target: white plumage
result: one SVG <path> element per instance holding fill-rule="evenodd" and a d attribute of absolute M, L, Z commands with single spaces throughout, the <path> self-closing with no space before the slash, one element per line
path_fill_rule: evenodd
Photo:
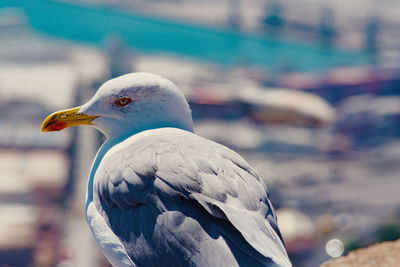
<path fill-rule="evenodd" d="M 275 215 L 265 187 L 255 172 L 244 159 L 230 149 L 194 134 L 190 110 L 186 100 L 174 84 L 160 76 L 144 73 L 135 73 L 122 76 L 105 83 L 91 100 L 80 108 L 78 114 L 65 117 L 86 116 L 91 117 L 91 123 L 107 136 L 107 140 L 100 149 L 94 161 L 89 178 L 86 206 L 86 217 L 95 238 L 103 253 L 113 266 L 291 266 L 278 229 Z M 51 114 L 43 125 L 45 130 L 55 124 L 56 116 Z"/>

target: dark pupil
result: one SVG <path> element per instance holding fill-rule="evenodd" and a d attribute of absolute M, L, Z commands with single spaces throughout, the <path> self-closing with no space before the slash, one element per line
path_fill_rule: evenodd
<path fill-rule="evenodd" d="M 128 103 L 128 99 L 126 98 L 121 98 L 119 101 L 120 104 L 122 105 L 126 105 Z"/>

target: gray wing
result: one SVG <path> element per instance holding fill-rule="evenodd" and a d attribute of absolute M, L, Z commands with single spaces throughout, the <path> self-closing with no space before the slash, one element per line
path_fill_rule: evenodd
<path fill-rule="evenodd" d="M 118 236 L 132 260 L 139 265 L 168 266 L 291 266 L 278 229 L 275 215 L 265 187 L 251 167 L 239 155 L 225 147 L 187 132 L 177 130 L 173 132 L 154 132 L 138 140 L 131 138 L 109 151 L 102 160 L 94 179 L 94 200 L 96 207 L 114 233 Z"/>

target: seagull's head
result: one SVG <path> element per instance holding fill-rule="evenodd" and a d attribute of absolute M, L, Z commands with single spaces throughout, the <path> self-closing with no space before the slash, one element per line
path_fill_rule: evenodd
<path fill-rule="evenodd" d="M 105 134 L 108 139 L 112 139 L 136 133 L 145 130 L 166 127 L 174 127 L 190 131 L 193 131 L 193 125 L 190 108 L 185 98 L 177 86 L 170 81 L 160 76 L 149 73 L 130 73 L 108 81 L 101 86 L 93 97 L 85 104 L 79 107 L 56 112 L 48 116 L 42 124 L 42 132 L 59 131 L 68 127 L 80 125 L 92 125 Z"/>

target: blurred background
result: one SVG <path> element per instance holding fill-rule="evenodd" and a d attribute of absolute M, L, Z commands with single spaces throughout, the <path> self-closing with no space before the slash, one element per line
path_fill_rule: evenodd
<path fill-rule="evenodd" d="M 290 257 L 295 266 L 316 266 L 329 259 L 377 242 L 400 238 L 400 11 L 400 2 L 392 0 L 147 0 L 1 0 L 0 5 L 0 266 L 109 266 L 99 252 L 84 218 L 84 205 L 87 177 L 91 162 L 104 137 L 89 127 L 71 128 L 61 132 L 40 134 L 41 122 L 49 113 L 85 103 L 104 81 L 122 74 L 137 71 L 154 72 L 174 81 L 190 100 L 197 134 L 221 143 L 237 151 L 253 165 L 268 185 Z"/>

